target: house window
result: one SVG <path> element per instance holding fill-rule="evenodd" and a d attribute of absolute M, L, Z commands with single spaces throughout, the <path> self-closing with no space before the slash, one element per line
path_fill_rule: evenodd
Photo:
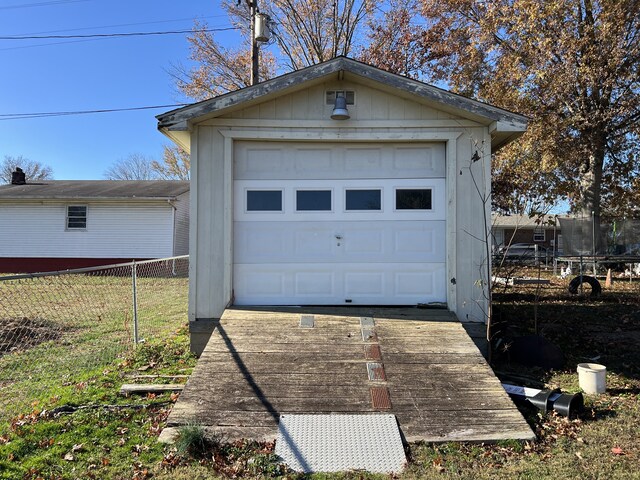
<path fill-rule="evenodd" d="M 278 212 L 282 211 L 282 190 L 247 190 L 247 196 L 246 201 L 247 211 L 251 212 L 254 211 L 263 211 Z"/>
<path fill-rule="evenodd" d="M 432 206 L 432 189 L 396 189 L 396 210 L 431 210 Z"/>
<path fill-rule="evenodd" d="M 381 210 L 381 189 L 347 189 L 346 194 L 345 203 L 347 211 L 380 210 Z"/>
<path fill-rule="evenodd" d="M 66 224 L 66 228 L 70 230 L 73 229 L 75 230 L 80 229 L 86 229 L 87 223 L 87 206 L 67 206 Z"/>
<path fill-rule="evenodd" d="M 545 230 L 543 229 L 535 229 L 533 235 L 533 241 L 536 242 L 544 242 L 545 240 Z"/>
<path fill-rule="evenodd" d="M 331 194 L 331 190 L 296 190 L 296 211 L 331 211 L 332 207 Z"/>

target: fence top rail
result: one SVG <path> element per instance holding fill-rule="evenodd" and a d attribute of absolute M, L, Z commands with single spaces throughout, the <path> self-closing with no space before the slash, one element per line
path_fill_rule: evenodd
<path fill-rule="evenodd" d="M 34 278 L 49 276 L 58 276 L 62 275 L 87 273 L 96 271 L 136 265 L 140 265 L 164 261 L 171 261 L 175 260 L 188 259 L 190 255 L 181 255 L 183 256 L 178 256 L 154 259 L 115 264 L 103 265 L 92 267 L 45 272 L 29 273 L 6 276 L 0 276 L 0 281 L 14 280 Z"/>
<path fill-rule="evenodd" d="M 602 254 L 598 254 L 594 255 L 590 254 L 585 254 L 583 255 L 560 255 L 556 256 L 558 261 L 579 261 L 581 260 L 586 263 L 591 263 L 594 261 L 601 263 L 640 263 L 640 255 L 624 255 Z"/>

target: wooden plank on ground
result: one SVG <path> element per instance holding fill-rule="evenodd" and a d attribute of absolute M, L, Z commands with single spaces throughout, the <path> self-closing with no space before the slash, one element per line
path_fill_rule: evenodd
<path fill-rule="evenodd" d="M 384 362 L 392 364 L 415 364 L 419 365 L 442 364 L 462 365 L 471 364 L 486 364 L 485 359 L 477 353 L 468 354 L 454 353 L 389 353 L 382 351 L 382 358 Z"/>
<path fill-rule="evenodd" d="M 535 436 L 530 428 L 524 422 L 517 422 L 515 423 L 504 423 L 500 425 L 485 425 L 472 427 L 461 425 L 452 425 L 444 426 L 417 424 L 401 424 L 401 428 L 407 442 L 413 442 L 420 441 L 437 443 L 444 442 L 455 442 L 459 441 L 468 442 L 493 442 L 501 440 L 515 439 L 520 440 L 534 440 Z"/>
<path fill-rule="evenodd" d="M 311 331 L 311 329 L 300 329 L 299 331 L 287 332 L 280 331 L 275 339 L 275 343 L 280 345 L 285 344 L 327 344 L 331 345 L 342 344 L 358 344 L 362 342 L 362 338 L 361 333 L 346 335 L 325 335 Z M 265 345 L 264 336 L 256 333 L 258 332 L 250 332 L 249 334 L 237 333 L 231 336 L 233 345 Z M 211 341 L 221 344 L 227 344 L 223 336 L 216 333 L 211 337 Z"/>
<path fill-rule="evenodd" d="M 388 383 L 393 384 L 418 385 L 432 385 L 436 388 L 444 388 L 448 387 L 452 389 L 458 387 L 471 384 L 493 385 L 497 385 L 498 383 L 495 377 L 490 377 L 485 373 L 470 373 L 461 378 L 459 376 L 443 374 L 437 375 L 430 375 L 427 373 L 398 373 L 390 370 L 385 367 L 385 372 Z"/>
<path fill-rule="evenodd" d="M 282 362 L 275 358 L 262 363 L 256 362 L 249 363 L 243 362 L 238 362 L 231 359 L 223 362 L 216 362 L 215 367 L 217 373 L 220 374 L 237 372 L 249 368 L 252 374 L 288 372 L 288 374 L 308 374 L 319 375 L 346 374 L 361 375 L 366 376 L 367 372 L 366 361 L 363 359 L 358 361 L 348 362 L 329 361 L 321 362 Z M 475 367 L 475 365 L 469 365 L 468 368 Z"/>
<path fill-rule="evenodd" d="M 280 343 L 254 342 L 245 344 L 241 343 L 234 343 L 231 347 L 233 353 L 283 353 L 290 352 L 296 348 L 303 348 L 294 343 Z M 306 342 L 303 347 L 307 353 L 320 353 L 332 351 L 338 352 L 342 348 L 342 345 L 327 343 L 316 343 Z M 227 349 L 226 344 L 215 339 L 212 334 L 212 338 L 205 349 L 203 356 L 209 351 L 223 351 Z M 361 345 L 355 342 L 350 344 L 345 345 L 344 348 L 351 348 L 351 351 L 357 351 L 361 349 Z M 434 352 L 446 353 L 446 350 L 443 352 L 443 347 L 433 347 Z M 399 353 L 399 348 L 390 349 L 392 353 Z M 414 353 L 421 353 L 416 348 Z M 465 353 L 472 353 L 474 350 L 469 351 Z M 477 348 L 472 348 L 477 352 Z"/>
<path fill-rule="evenodd" d="M 335 349 L 324 352 L 317 352 L 311 353 L 295 349 L 285 352 L 272 353 L 266 352 L 241 352 L 234 356 L 230 351 L 207 351 L 206 358 L 207 363 L 211 363 L 224 362 L 230 359 L 238 359 L 247 364 L 270 362 L 275 358 L 281 363 L 310 362 L 310 361 L 321 362 L 352 362 L 365 360 L 364 348 L 356 348 L 352 349 Z M 447 357 L 443 357 L 443 361 L 435 363 L 455 363 L 452 361 L 444 361 Z M 456 363 L 465 363 L 463 358 L 461 361 Z M 404 363 L 419 363 L 418 362 L 406 362 Z"/>
<path fill-rule="evenodd" d="M 418 364 L 401 364 L 385 362 L 385 369 L 387 374 L 392 375 L 399 375 L 403 374 L 412 375 L 421 375 L 426 377 L 443 376 L 451 377 L 460 375 L 461 366 L 456 364 L 431 364 L 426 368 Z M 476 363 L 477 364 L 464 364 L 464 376 L 469 375 L 480 374 L 493 376 L 493 372 L 488 365 Z"/>
<path fill-rule="evenodd" d="M 360 380 L 367 381 L 366 375 L 354 377 L 353 375 L 339 374 L 325 375 L 321 375 L 298 373 L 287 374 L 287 373 L 278 372 L 276 373 L 263 373 L 259 375 L 252 375 L 248 378 L 244 377 L 240 373 L 234 374 L 233 381 L 238 382 L 253 383 L 259 387 L 263 385 L 283 385 L 281 386 L 311 384 L 329 386 L 349 386 Z M 194 376 L 189 380 L 189 385 L 198 385 L 198 389 L 202 391 L 220 391 L 215 386 L 216 382 L 221 382 L 229 374 L 219 375 L 214 375 L 212 371 L 211 374 Z M 200 385 L 204 382 L 208 383 L 205 385 Z"/>
<path fill-rule="evenodd" d="M 121 394 L 135 394 L 154 393 L 162 393 L 172 391 L 180 391 L 184 389 L 185 385 L 183 384 L 122 384 L 120 391 Z"/>
<path fill-rule="evenodd" d="M 172 411 L 167 421 L 167 426 L 176 426 L 188 424 L 196 422 L 203 425 L 218 427 L 230 426 L 231 427 L 266 427 L 277 428 L 279 421 L 280 412 L 276 412 L 272 414 L 268 412 L 246 412 L 215 410 L 201 410 L 195 409 L 187 409 Z"/>
<path fill-rule="evenodd" d="M 262 398 L 254 396 L 248 397 L 220 398 L 216 405 L 216 409 L 241 412 L 268 412 L 271 408 L 275 408 L 278 412 L 299 413 L 328 413 L 333 412 L 352 413 L 367 412 L 372 411 L 371 405 L 370 394 L 363 397 L 357 396 L 346 398 L 336 398 L 332 397 L 326 398 L 306 398 L 302 397 L 296 398 Z"/>

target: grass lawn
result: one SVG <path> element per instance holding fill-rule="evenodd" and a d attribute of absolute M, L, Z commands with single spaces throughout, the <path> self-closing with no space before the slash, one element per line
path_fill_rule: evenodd
<path fill-rule="evenodd" d="M 58 387 L 78 382 L 78 378 L 95 369 L 107 368 L 113 361 L 133 348 L 132 278 L 125 276 L 63 275 L 57 276 L 5 281 L 0 281 L 0 298 L 12 300 L 0 302 L 0 422 L 34 402 L 46 402 L 50 397 L 59 396 Z M 137 279 L 139 339 L 163 338 L 186 322 L 188 282 L 187 278 L 142 278 Z"/>
<path fill-rule="evenodd" d="M 602 395 L 586 397 L 586 408 L 576 419 L 568 419 L 523 408 L 523 412 L 537 434 L 538 440 L 530 443 L 501 442 L 495 445 L 455 443 L 439 444 L 413 444 L 408 446 L 409 466 L 399 478 L 476 479 L 631 479 L 640 477 L 640 283 L 618 282 L 598 297 L 574 296 L 567 293 L 568 280 L 553 279 L 551 285 L 506 287 L 495 294 L 496 316 L 507 338 L 532 332 L 537 323 L 538 332 L 562 348 L 566 358 L 566 367 L 555 372 L 511 363 L 509 348 L 495 353 L 494 366 L 497 371 L 533 386 L 540 384 L 573 392 L 579 391 L 575 369 L 577 364 L 594 358 L 608 368 L 608 392 Z M 42 478 L 191 479 L 281 476 L 299 478 L 296 474 L 287 473 L 273 460 L 273 444 L 236 443 L 209 445 L 199 456 L 180 454 L 174 447 L 161 445 L 156 442 L 176 395 L 167 394 L 142 397 L 122 397 L 117 393 L 122 383 L 132 383 L 131 376 L 142 374 L 187 374 L 196 361 L 188 353 L 188 334 L 183 330 L 169 334 L 163 342 L 149 342 L 98 368 L 88 369 L 71 384 L 58 387 L 56 394 L 0 425 L 0 478 L 31 479 Z M 359 472 L 338 475 L 316 475 L 312 478 L 386 478 Z M 56 411 L 68 404 L 86 407 L 73 411 Z"/>

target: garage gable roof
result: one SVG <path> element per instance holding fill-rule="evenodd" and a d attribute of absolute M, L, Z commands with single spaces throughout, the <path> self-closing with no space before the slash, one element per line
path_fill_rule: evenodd
<path fill-rule="evenodd" d="M 262 101 L 297 90 L 314 81 L 321 81 L 336 74 L 341 80 L 345 74 L 365 82 L 380 84 L 398 90 L 401 94 L 413 96 L 427 103 L 437 104 L 438 108 L 489 126 L 494 140 L 499 136 L 500 142 L 493 142 L 495 148 L 503 145 L 525 132 L 528 121 L 527 117 L 478 101 L 465 97 L 419 81 L 385 71 L 347 57 L 341 56 L 334 59 L 283 75 L 255 85 L 231 92 L 158 115 L 158 129 L 166 133 L 170 131 L 184 131 L 189 129 L 189 124 L 213 118 L 256 102 Z"/>

